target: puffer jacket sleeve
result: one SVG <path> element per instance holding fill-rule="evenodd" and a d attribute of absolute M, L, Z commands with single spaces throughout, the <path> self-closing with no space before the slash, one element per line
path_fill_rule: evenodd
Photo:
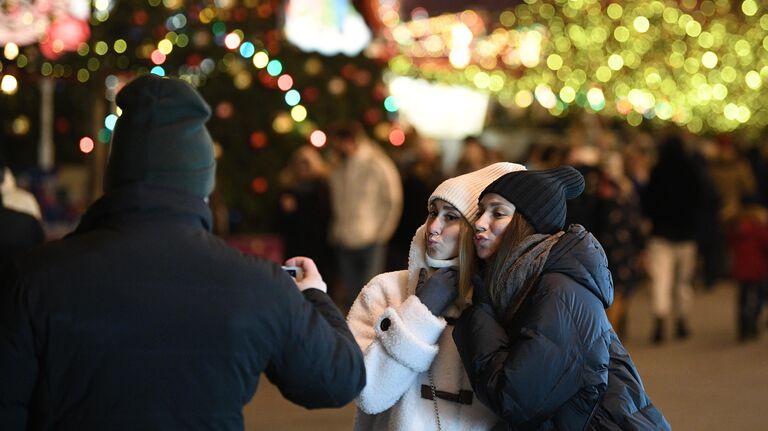
<path fill-rule="evenodd" d="M 464 311 L 455 326 L 453 337 L 473 388 L 482 402 L 516 429 L 535 429 L 548 418 L 578 390 L 582 372 L 578 330 L 573 321 L 571 309 L 564 299 L 555 294 L 543 293 L 530 317 L 517 333 L 510 334 L 498 323 L 490 306 L 486 304 L 474 305 Z M 548 288 L 540 286 L 536 290 L 547 292 Z"/>
<path fill-rule="evenodd" d="M 308 289 L 300 294 L 290 279 L 277 267 L 280 272 L 275 281 L 279 288 L 276 293 L 285 295 L 287 308 L 280 323 L 288 327 L 280 338 L 281 346 L 271 358 L 265 373 L 287 399 L 308 408 L 319 408 L 340 407 L 352 401 L 365 385 L 365 372 L 362 354 L 347 325 L 342 314 L 327 295 L 318 289 Z"/>
<path fill-rule="evenodd" d="M 419 374 L 429 368 L 438 351 L 437 341 L 446 324 L 444 319 L 435 317 L 415 296 L 404 297 L 402 285 L 407 282 L 406 271 L 383 274 L 374 278 L 363 289 L 350 310 L 347 320 L 358 344 L 364 352 L 367 384 L 357 399 L 357 404 L 362 411 L 368 414 L 378 414 L 392 407 L 414 383 Z"/>
<path fill-rule="evenodd" d="M 10 264 L 0 275 L 0 422 L 4 431 L 27 430 L 27 423 L 30 417 L 30 404 L 36 383 L 38 372 L 38 358 L 29 308 L 24 289 L 21 284 L 12 273 Z"/>

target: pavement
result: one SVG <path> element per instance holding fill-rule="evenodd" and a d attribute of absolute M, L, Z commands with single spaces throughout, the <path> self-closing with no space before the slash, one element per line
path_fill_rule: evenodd
<path fill-rule="evenodd" d="M 745 431 L 768 430 L 768 333 L 758 340 L 748 343 L 739 343 L 735 336 L 736 289 L 733 284 L 724 282 L 707 292 L 697 292 L 695 307 L 690 320 L 692 336 L 684 341 L 673 340 L 670 325 L 667 344 L 655 346 L 649 342 L 652 325 L 647 287 L 641 288 L 634 296 L 629 308 L 629 324 L 623 341 L 635 361 L 651 399 L 661 409 L 676 431 Z M 258 392 L 244 410 L 246 430 L 269 430 L 282 431 L 305 430 L 332 431 L 351 430 L 354 416 L 354 405 L 350 404 L 341 409 L 324 409 L 310 411 L 290 403 L 282 398 L 277 388 L 262 377 Z"/>

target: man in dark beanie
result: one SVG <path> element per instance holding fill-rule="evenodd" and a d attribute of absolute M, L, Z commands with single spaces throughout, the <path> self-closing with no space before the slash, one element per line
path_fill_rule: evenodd
<path fill-rule="evenodd" d="M 213 190 L 215 169 L 211 139 L 205 127 L 211 109 L 191 86 L 181 80 L 144 76 L 128 84 L 116 97 L 123 114 L 117 122 L 107 169 L 106 194 L 89 208 L 74 233 L 14 261 L 0 278 L 0 426 L 4 430 L 243 430 L 242 407 L 252 398 L 263 371 L 287 399 L 309 408 L 342 406 L 353 399 L 365 384 L 364 359 L 342 316 L 325 293 L 326 286 L 311 259 L 293 258 L 286 263 L 303 268 L 305 276 L 296 282 L 277 265 L 241 254 L 210 233 L 211 214 L 204 200 Z"/>

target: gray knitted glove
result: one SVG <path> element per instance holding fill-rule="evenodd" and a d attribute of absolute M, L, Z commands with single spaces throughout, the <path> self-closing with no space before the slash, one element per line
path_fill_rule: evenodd
<path fill-rule="evenodd" d="M 426 307 L 436 316 L 440 316 L 445 310 L 458 296 L 458 284 L 457 269 L 452 268 L 441 268 L 434 272 L 430 278 L 426 279 L 427 270 L 423 268 L 420 271 L 415 294 Z"/>

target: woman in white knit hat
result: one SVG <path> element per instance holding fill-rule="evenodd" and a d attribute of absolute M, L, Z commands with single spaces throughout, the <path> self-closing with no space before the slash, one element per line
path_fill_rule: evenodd
<path fill-rule="evenodd" d="M 377 275 L 363 288 L 350 310 L 347 319 L 350 327 L 365 356 L 367 384 L 356 401 L 358 407 L 354 430 L 490 430 L 499 419 L 475 398 L 451 336 L 452 322 L 468 304 L 472 294 L 470 281 L 476 261 L 472 223 L 476 217 L 479 194 L 485 187 L 504 174 L 525 169 L 520 165 L 509 163 L 497 163 L 482 169 L 443 181 L 428 199 L 428 219 L 417 231 L 411 244 L 408 269 Z"/>

